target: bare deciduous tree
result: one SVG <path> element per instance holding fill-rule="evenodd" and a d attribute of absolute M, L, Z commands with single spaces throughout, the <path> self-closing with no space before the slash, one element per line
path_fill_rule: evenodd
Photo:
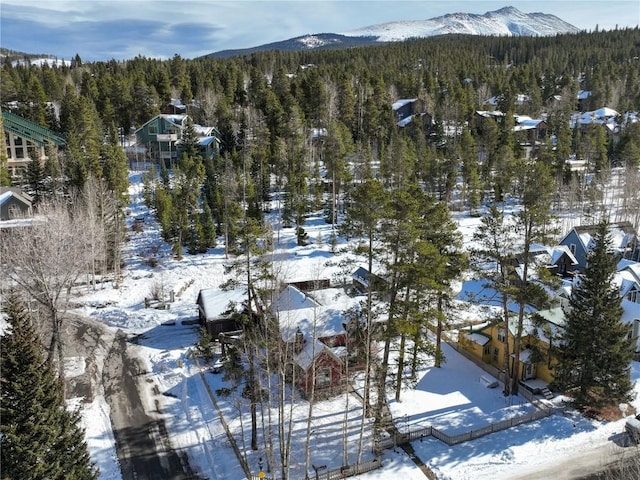
<path fill-rule="evenodd" d="M 65 204 L 62 200 L 39 205 L 38 214 L 28 226 L 22 226 L 0 230 L 0 246 L 3 275 L 9 282 L 23 290 L 28 297 L 33 299 L 46 311 L 51 330 L 51 338 L 47 360 L 51 364 L 57 351 L 58 367 L 60 379 L 63 375 L 61 327 L 70 289 L 87 264 L 85 233 L 83 230 L 84 222 L 77 220 L 83 216 L 80 211 Z"/>

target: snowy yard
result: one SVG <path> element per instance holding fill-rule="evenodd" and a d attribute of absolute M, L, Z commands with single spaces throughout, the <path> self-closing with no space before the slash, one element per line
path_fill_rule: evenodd
<path fill-rule="evenodd" d="M 141 202 L 141 172 L 131 175 L 132 211 L 129 219 L 144 216 L 144 232 L 129 232 L 131 239 L 126 246 L 126 276 L 120 288 L 114 290 L 110 285 L 96 291 L 83 292 L 75 301 L 83 306 L 77 309 L 115 330 L 121 329 L 137 339 L 132 346 L 147 363 L 149 387 L 146 409 L 159 411 L 165 419 L 173 447 L 187 454 L 191 467 L 203 477 L 215 480 L 244 478 L 244 474 L 226 436 L 210 394 L 221 386 L 221 376 L 207 372 L 202 375 L 190 354 L 197 337 L 197 325 L 182 323 L 197 318 L 195 299 L 200 289 L 219 286 L 224 280 L 224 254 L 220 247 L 205 255 L 187 256 L 181 261 L 173 260 L 160 241 L 156 223 Z M 454 480 L 486 478 L 509 478 L 528 471 L 544 462 L 559 462 L 582 450 L 597 448 L 604 452 L 614 435 L 622 431 L 623 422 L 598 422 L 571 415 L 555 414 L 547 418 L 451 447 L 431 437 L 411 443 L 417 454 L 439 477 Z M 536 409 L 522 397 L 504 398 L 501 387 L 487 388 L 480 378 L 484 372 L 449 346 L 443 345 L 446 361 L 440 369 L 426 364 L 421 370 L 414 389 L 403 389 L 400 403 L 390 393 L 389 406 L 399 432 L 430 424 L 450 434 L 460 433 Z M 311 434 L 311 462 L 329 469 L 353 462 L 362 410 L 356 396 L 344 394 L 314 405 Z M 329 227 L 320 220 L 311 220 L 306 227 L 311 241 L 323 236 L 323 244 L 296 248 L 293 229 L 281 230 L 274 255 L 288 281 L 317 278 L 336 278 L 340 272 L 328 248 Z M 92 403 L 83 404 L 83 421 L 91 454 L 101 471 L 100 480 L 121 480 L 109 419 L 109 409 L 102 396 L 97 395 Z M 426 477 L 402 451 L 386 450 L 383 457 L 384 468 L 361 476 L 366 480 L 401 477 L 405 480 Z M 308 404 L 300 399 L 291 411 L 294 428 L 292 473 L 303 479 L 304 452 L 299 450 L 305 439 Z M 234 403 L 233 398 L 216 398 L 219 408 L 235 438 L 241 442 L 240 432 L 249 428 L 246 405 Z M 165 292 L 174 291 L 175 301 L 168 310 L 144 309 L 144 299 L 152 289 L 160 286 Z M 250 467 L 256 474 L 264 463 L 264 450 L 262 445 L 246 459 Z M 467 240 L 479 219 L 460 216 L 456 221 Z M 145 261 L 151 246 L 157 246 L 158 267 L 151 268 Z M 632 373 L 634 379 L 640 379 L 640 367 L 634 361 Z M 363 451 L 363 460 L 374 457 L 369 447 Z M 348 418 L 346 431 L 344 419 L 345 405 Z M 633 406 L 640 410 L 640 401 L 636 400 Z M 154 394 L 152 386 L 161 394 Z"/>

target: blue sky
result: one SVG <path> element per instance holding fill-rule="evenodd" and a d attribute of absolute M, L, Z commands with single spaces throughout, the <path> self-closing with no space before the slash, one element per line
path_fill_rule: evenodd
<path fill-rule="evenodd" d="M 69 59 L 78 53 L 84 61 L 123 60 L 140 55 L 157 58 L 170 58 L 176 53 L 187 59 L 226 49 L 248 48 L 307 34 L 330 32 L 339 33 L 363 27 L 392 21 L 423 20 L 454 12 L 483 13 L 511 5 L 525 12 L 540 12 L 552 14 L 583 30 L 622 28 L 640 26 L 640 2 L 636 0 L 609 1 L 575 0 L 537 1 L 524 0 L 484 1 L 425 1 L 415 0 L 379 1 L 357 0 L 304 0 L 290 1 L 256 0 L 219 1 L 203 0 L 0 0 L 0 46 L 29 53 L 46 53 Z"/>

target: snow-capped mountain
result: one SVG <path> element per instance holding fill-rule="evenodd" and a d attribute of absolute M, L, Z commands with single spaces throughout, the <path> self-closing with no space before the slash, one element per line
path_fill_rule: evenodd
<path fill-rule="evenodd" d="M 338 34 L 334 33 L 310 34 L 283 41 L 241 50 L 228 50 L 206 55 L 214 57 L 227 57 L 268 50 L 283 50 L 292 51 L 325 48 L 350 48 L 384 42 L 402 41 L 407 39 L 449 34 L 494 35 L 507 36 L 549 36 L 565 33 L 577 33 L 579 29 L 551 14 L 539 13 L 524 13 L 513 7 L 505 7 L 499 10 L 481 14 L 455 13 L 425 20 L 391 22 L 367 27 Z"/>
<path fill-rule="evenodd" d="M 577 33 L 579 29 L 553 15 L 541 13 L 524 13 L 513 7 L 505 7 L 496 11 L 488 12 L 482 15 L 477 14 L 457 13 L 449 14 L 427 20 L 393 22 L 366 27 L 357 30 L 341 33 L 346 36 L 359 36 L 376 37 L 380 42 L 400 41 L 410 38 L 417 38 L 448 34 L 495 35 L 508 36 L 549 36 L 561 33 Z"/>

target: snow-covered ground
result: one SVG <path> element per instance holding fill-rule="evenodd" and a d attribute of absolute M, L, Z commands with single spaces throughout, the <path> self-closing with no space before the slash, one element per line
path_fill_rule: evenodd
<path fill-rule="evenodd" d="M 243 478 L 244 474 L 226 437 L 210 393 L 221 386 L 221 376 L 202 372 L 189 354 L 197 338 L 197 326 L 182 323 L 197 318 L 196 299 L 199 289 L 219 286 L 225 279 L 223 250 L 219 247 L 204 255 L 186 256 L 180 261 L 172 259 L 168 247 L 161 242 L 156 223 L 142 202 L 142 172 L 131 172 L 131 213 L 128 220 L 144 217 L 144 231 L 137 233 L 129 230 L 130 241 L 126 245 L 125 279 L 117 289 L 108 284 L 96 291 L 82 291 L 74 301 L 82 306 L 77 310 L 114 329 L 121 329 L 131 335 L 139 335 L 137 344 L 132 346 L 146 362 L 149 380 L 155 383 L 162 395 L 147 399 L 150 406 L 159 401 L 173 448 L 187 453 L 192 469 L 204 478 L 214 480 Z M 613 436 L 623 431 L 623 421 L 599 422 L 568 414 L 557 413 L 547 418 L 451 447 L 431 437 L 412 443 L 417 455 L 441 478 L 454 480 L 488 478 L 513 478 L 546 465 L 562 462 L 579 452 L 590 450 L 605 452 Z M 453 435 L 535 409 L 522 397 L 504 399 L 499 388 L 489 389 L 479 380 L 483 372 L 446 344 L 443 349 L 447 359 L 441 368 L 422 365 L 415 389 L 404 389 L 400 402 L 390 399 L 390 408 L 399 431 L 430 424 Z M 311 440 L 313 464 L 336 468 L 345 462 L 343 435 L 347 436 L 349 447 L 346 460 L 352 463 L 358 433 L 355 429 L 361 414 L 360 405 L 354 395 L 340 395 L 315 405 Z M 324 240 L 305 247 L 296 247 L 293 229 L 281 230 L 274 255 L 283 275 L 288 281 L 338 277 L 340 270 L 328 244 L 330 229 L 320 218 L 310 218 L 306 228 L 311 241 Z M 109 409 L 102 396 L 96 396 L 92 403 L 81 403 L 83 423 L 92 457 L 101 471 L 100 480 L 121 480 L 109 418 Z M 383 457 L 384 468 L 361 476 L 366 479 L 401 478 L 405 480 L 426 478 L 403 451 L 386 450 Z M 295 445 L 301 445 L 305 434 L 308 405 L 301 400 L 294 408 L 294 471 L 302 479 L 303 452 L 295 452 Z M 238 416 L 238 410 L 246 407 L 228 399 L 216 398 L 220 411 L 234 434 L 248 427 L 247 418 Z M 174 291 L 175 299 L 168 310 L 144 309 L 144 298 L 159 288 L 165 292 Z M 456 220 L 466 240 L 470 240 L 479 219 L 457 215 Z M 264 453 L 260 450 L 247 458 L 250 468 L 257 473 L 262 465 L 259 459 Z M 346 403 L 350 422 L 349 432 L 343 433 L 342 425 Z M 634 379 L 640 379 L 640 366 L 634 361 L 632 373 Z M 159 265 L 151 268 L 145 260 L 155 254 Z M 482 316 L 483 311 L 477 308 L 472 315 Z M 373 458 L 368 450 L 362 460 Z M 633 406 L 640 410 L 640 401 L 636 400 Z"/>

